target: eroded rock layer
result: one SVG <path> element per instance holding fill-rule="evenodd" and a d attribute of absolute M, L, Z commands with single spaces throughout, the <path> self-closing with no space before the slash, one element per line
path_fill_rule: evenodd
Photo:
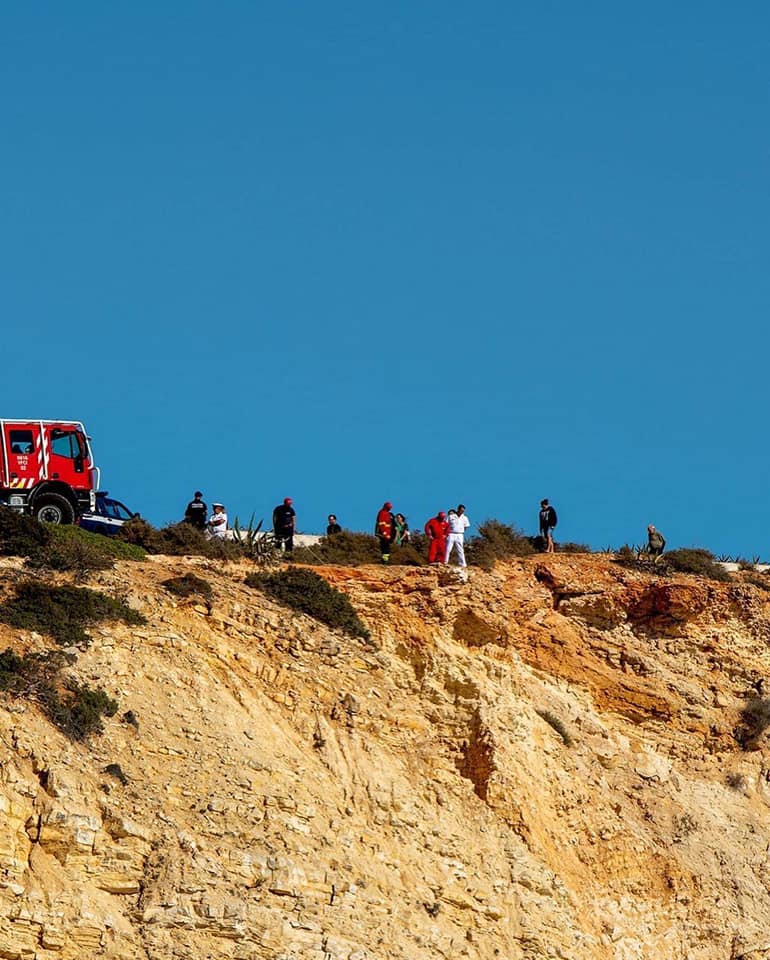
<path fill-rule="evenodd" d="M 373 634 L 370 643 L 353 640 L 278 606 L 243 584 L 246 568 L 159 557 L 94 576 L 90 584 L 127 600 L 148 617 L 146 626 L 107 625 L 92 630 L 93 644 L 79 652 L 74 674 L 114 695 L 131 722 L 109 719 L 104 734 L 83 745 L 68 742 L 28 700 L 0 699 L 0 959 L 46 960 L 91 957 L 163 960 L 405 960 L 459 957 L 514 960 L 768 960 L 770 954 L 770 745 L 762 722 L 770 667 L 768 594 L 751 585 L 650 577 L 618 567 L 607 558 L 557 556 L 516 561 L 459 582 L 450 572 L 431 568 L 316 568 L 348 596 Z M 211 602 L 175 601 L 160 585 L 165 578 L 192 570 L 213 584 Z M 0 626 L 0 647 L 22 652 L 52 646 L 48 638 Z M 0 563 L 5 589 L 23 574 L 15 560 Z"/>

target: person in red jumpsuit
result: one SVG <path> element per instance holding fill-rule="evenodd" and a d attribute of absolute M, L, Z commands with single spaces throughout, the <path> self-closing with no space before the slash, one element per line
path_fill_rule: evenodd
<path fill-rule="evenodd" d="M 382 563 L 386 564 L 389 563 L 391 545 L 395 539 L 396 533 L 395 519 L 392 510 L 392 502 L 386 501 L 378 512 L 375 525 L 375 534 L 378 539 L 381 551 Z"/>
<path fill-rule="evenodd" d="M 446 540 L 449 528 L 446 512 L 440 511 L 436 516 L 431 518 L 425 525 L 424 529 L 429 541 L 429 563 L 443 563 L 446 546 Z"/>

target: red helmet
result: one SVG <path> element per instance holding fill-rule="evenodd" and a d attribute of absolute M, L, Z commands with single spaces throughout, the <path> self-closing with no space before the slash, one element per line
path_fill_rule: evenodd
<path fill-rule="evenodd" d="M 284 504 L 289 505 L 291 505 L 293 502 L 292 498 L 291 498 L 288 497 L 284 499 Z"/>
<path fill-rule="evenodd" d="M 446 519 L 446 514 L 444 511 L 440 511 L 438 514 L 438 518 L 441 519 Z"/>
<path fill-rule="evenodd" d="M 383 506 L 384 509 L 388 509 L 388 510 L 392 509 L 392 503 L 388 501 L 386 501 Z"/>

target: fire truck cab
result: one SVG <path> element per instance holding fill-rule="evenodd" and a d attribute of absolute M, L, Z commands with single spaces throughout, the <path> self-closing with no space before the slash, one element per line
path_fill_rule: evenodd
<path fill-rule="evenodd" d="M 94 465 L 88 436 L 82 423 L 71 421 L 19 420 L 0 420 L 0 503 L 21 513 L 29 514 L 44 522 L 63 524 L 73 523 L 84 511 L 94 511 L 99 480 L 99 471 Z"/>

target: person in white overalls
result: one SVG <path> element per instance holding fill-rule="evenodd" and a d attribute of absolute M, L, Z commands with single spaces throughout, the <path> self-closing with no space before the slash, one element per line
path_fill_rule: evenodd
<path fill-rule="evenodd" d="M 453 549 L 456 548 L 460 567 L 466 567 L 466 563 L 464 551 L 464 532 L 470 526 L 470 522 L 465 513 L 465 505 L 459 504 L 457 510 L 449 509 L 447 520 L 449 527 L 444 562 L 449 564 L 449 559 Z"/>
<path fill-rule="evenodd" d="M 228 524 L 228 520 L 224 505 L 220 503 L 213 503 L 213 515 L 208 519 L 206 535 L 208 539 L 222 540 L 226 539 Z"/>

